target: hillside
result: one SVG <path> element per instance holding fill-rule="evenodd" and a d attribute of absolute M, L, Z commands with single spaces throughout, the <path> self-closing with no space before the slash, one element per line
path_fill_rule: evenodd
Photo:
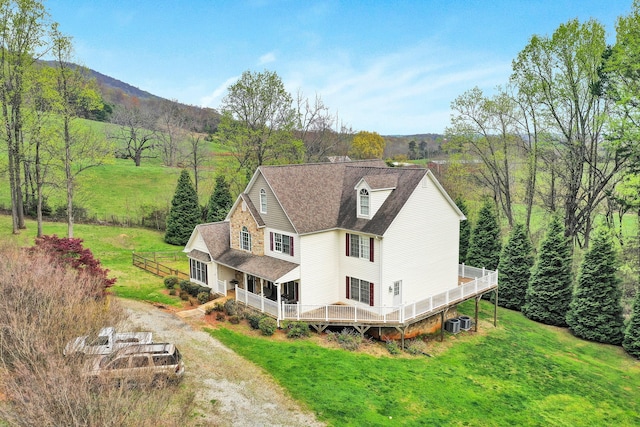
<path fill-rule="evenodd" d="M 190 124 L 192 130 L 205 133 L 214 133 L 220 120 L 220 115 L 215 109 L 202 107 L 180 103 L 174 100 L 169 100 L 150 93 L 124 82 L 89 68 L 84 67 L 89 77 L 95 79 L 104 101 L 109 106 L 105 109 L 106 113 L 99 118 L 95 117 L 83 117 L 94 120 L 109 121 L 110 114 L 117 108 L 134 102 L 142 108 L 147 108 L 153 111 L 160 111 L 162 103 L 167 103 L 175 105 L 187 119 Z M 40 61 L 49 67 L 54 65 L 54 61 Z"/>

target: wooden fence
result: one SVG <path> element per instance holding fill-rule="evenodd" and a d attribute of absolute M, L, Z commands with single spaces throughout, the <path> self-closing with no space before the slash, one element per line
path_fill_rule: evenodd
<path fill-rule="evenodd" d="M 184 257 L 184 253 L 178 252 L 174 253 L 152 252 L 136 253 L 132 253 L 133 261 L 133 265 L 161 277 L 172 275 L 182 279 L 189 280 L 191 275 L 170 267 L 160 263 L 158 260 L 178 260 L 180 256 Z"/>

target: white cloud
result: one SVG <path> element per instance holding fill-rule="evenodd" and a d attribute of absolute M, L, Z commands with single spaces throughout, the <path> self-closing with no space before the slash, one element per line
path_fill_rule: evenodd
<path fill-rule="evenodd" d="M 358 60 L 342 53 L 333 57 L 329 55 L 322 60 L 313 60 L 291 65 L 295 69 L 286 79 L 288 90 L 294 92 L 299 88 L 306 94 L 318 93 L 332 110 L 338 110 L 342 119 L 358 130 L 376 131 L 383 134 L 403 134 L 423 132 L 442 132 L 449 123 L 451 101 L 468 89 L 479 86 L 489 94 L 497 84 L 506 84 L 510 71 L 510 61 L 489 60 L 480 53 L 448 52 L 436 44 L 422 44 L 394 53 L 381 56 L 365 64 L 358 64 Z"/>
<path fill-rule="evenodd" d="M 235 76 L 229 78 L 221 84 L 209 95 L 202 97 L 199 104 L 203 107 L 218 108 L 223 95 L 231 84 L 235 83 L 239 78 L 239 76 Z"/>
<path fill-rule="evenodd" d="M 269 63 L 275 62 L 276 61 L 276 57 L 274 52 L 270 52 L 261 56 L 259 59 L 258 65 L 263 65 Z"/>

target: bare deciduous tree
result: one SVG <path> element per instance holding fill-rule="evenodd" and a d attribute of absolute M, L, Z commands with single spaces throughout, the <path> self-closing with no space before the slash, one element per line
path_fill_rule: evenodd
<path fill-rule="evenodd" d="M 107 136 L 116 142 L 120 145 L 116 148 L 116 155 L 119 157 L 133 160 L 136 166 L 140 166 L 141 162 L 143 158 L 156 158 L 157 154 L 155 150 L 158 144 L 158 138 L 154 129 L 157 118 L 152 112 L 139 104 L 136 99 L 132 99 L 126 106 L 120 107 L 115 110 L 112 117 L 112 123 L 119 126 L 118 130 L 114 131 Z"/>
<path fill-rule="evenodd" d="M 167 166 L 175 166 L 177 163 L 181 144 L 185 135 L 185 128 L 187 124 L 187 118 L 183 110 L 182 105 L 175 100 L 171 101 L 163 100 L 159 104 L 158 118 L 157 125 L 158 132 L 157 134 L 162 153 L 163 163 Z"/>

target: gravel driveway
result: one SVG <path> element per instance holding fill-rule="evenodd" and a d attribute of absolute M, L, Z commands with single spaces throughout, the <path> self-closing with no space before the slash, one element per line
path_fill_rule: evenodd
<path fill-rule="evenodd" d="M 322 426 L 311 412 L 303 410 L 300 405 L 290 398 L 283 389 L 258 367 L 244 359 L 218 341 L 198 328 L 203 315 L 197 309 L 179 316 L 162 310 L 150 304 L 121 298 L 120 302 L 128 312 L 133 326 L 154 332 L 154 341 L 168 341 L 176 344 L 184 357 L 186 368 L 185 382 L 196 391 L 196 411 L 201 416 L 196 423 L 204 425 L 225 426 Z"/>

